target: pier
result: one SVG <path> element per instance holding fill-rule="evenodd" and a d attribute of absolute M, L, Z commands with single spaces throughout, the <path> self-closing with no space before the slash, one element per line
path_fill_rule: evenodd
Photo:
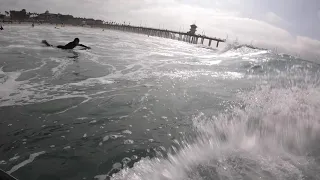
<path fill-rule="evenodd" d="M 220 42 L 224 42 L 227 40 L 214 37 L 210 37 L 203 35 L 197 35 L 195 34 L 197 26 L 193 24 L 189 32 L 181 32 L 163 29 L 152 28 L 148 27 L 136 26 L 121 24 L 106 24 L 103 26 L 107 29 L 129 32 L 148 35 L 149 36 L 153 36 L 171 39 L 173 39 L 186 42 L 193 44 L 204 44 L 205 39 L 206 40 L 208 41 L 208 46 L 210 47 L 212 43 L 212 41 L 216 42 L 216 47 L 218 47 Z"/>

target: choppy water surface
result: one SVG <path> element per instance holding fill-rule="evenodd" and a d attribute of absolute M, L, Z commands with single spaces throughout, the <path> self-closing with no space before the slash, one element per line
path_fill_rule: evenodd
<path fill-rule="evenodd" d="M 320 180 L 320 116 L 319 65 L 286 55 L 278 55 L 268 51 L 250 49 L 245 47 L 216 50 L 167 39 L 110 31 L 102 31 L 98 29 L 38 27 L 33 29 L 25 26 L 8 26 L 0 35 L 0 168 L 22 180 L 46 179 L 77 180 L 81 179 L 148 180 L 255 180 L 259 179 L 268 180 Z M 93 47 L 88 51 L 74 50 L 66 51 L 42 46 L 40 42 L 44 39 L 55 45 L 66 43 L 79 36 L 81 43 Z"/>

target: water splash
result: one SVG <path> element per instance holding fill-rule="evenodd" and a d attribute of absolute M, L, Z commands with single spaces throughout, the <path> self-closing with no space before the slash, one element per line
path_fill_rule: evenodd
<path fill-rule="evenodd" d="M 112 179 L 117 180 L 123 179 L 134 180 L 144 180 L 151 179 L 158 180 L 201 179 L 291 179 L 299 180 L 306 179 L 318 179 L 320 175 L 315 153 L 319 147 L 315 146 L 320 138 L 320 113 L 318 110 L 320 106 L 320 93 L 319 88 L 315 86 L 316 82 L 310 83 L 310 79 L 306 77 L 304 83 L 300 81 L 299 86 L 293 82 L 289 88 L 287 83 L 284 87 L 280 79 L 277 85 L 260 86 L 248 93 L 243 93 L 239 94 L 240 102 L 227 112 L 214 117 L 207 117 L 205 114 L 201 113 L 193 118 L 193 124 L 198 135 L 196 139 L 191 141 L 184 141 L 180 143 L 181 149 L 173 153 L 168 153 L 167 158 L 160 156 L 153 158 L 143 158 L 131 168 L 125 168 L 118 173 L 113 175 Z"/>

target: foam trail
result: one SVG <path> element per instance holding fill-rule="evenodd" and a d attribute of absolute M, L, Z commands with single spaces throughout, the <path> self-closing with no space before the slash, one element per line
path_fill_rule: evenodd
<path fill-rule="evenodd" d="M 1 71 L 0 73 L 3 74 L 4 74 L 6 80 L 1 84 L 0 85 L 0 97 L 3 98 L 9 98 L 9 95 L 13 92 L 15 92 L 20 83 L 16 81 L 15 80 L 19 77 L 21 73 L 19 72 L 9 72 L 5 74 L 5 73 Z"/>
<path fill-rule="evenodd" d="M 26 160 L 11 168 L 12 169 L 6 172 L 9 174 L 10 174 L 14 172 L 20 168 L 34 161 L 36 157 L 37 157 L 45 153 L 45 151 L 41 151 L 41 152 L 34 153 L 29 156 L 29 159 Z"/>

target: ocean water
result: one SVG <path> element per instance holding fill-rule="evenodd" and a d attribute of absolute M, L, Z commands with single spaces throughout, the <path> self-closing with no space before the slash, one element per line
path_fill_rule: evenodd
<path fill-rule="evenodd" d="M 56 29 L 50 26 L 45 26 L 32 28 L 27 26 L 6 26 L 0 37 L 0 168 L 21 180 L 77 180 L 82 179 L 147 180 L 320 180 L 320 110 L 319 67 L 317 63 L 282 54 L 240 46 L 230 45 L 217 50 L 200 45 L 193 45 L 182 42 L 143 35 L 96 29 L 67 27 Z M 87 51 L 75 49 L 67 51 L 46 47 L 39 43 L 44 39 L 55 45 L 64 44 L 79 36 L 81 43 L 93 47 Z"/>

